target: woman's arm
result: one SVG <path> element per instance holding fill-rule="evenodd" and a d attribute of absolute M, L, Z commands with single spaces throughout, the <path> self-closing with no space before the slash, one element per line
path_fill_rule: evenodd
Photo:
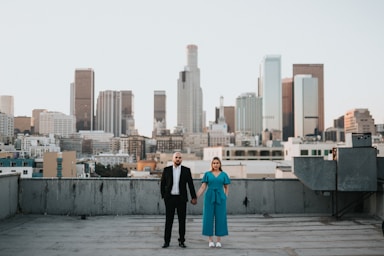
<path fill-rule="evenodd" d="M 226 184 L 224 186 L 224 192 L 228 198 L 229 189 L 229 185 L 227 184 Z"/>
<path fill-rule="evenodd" d="M 197 198 L 199 198 L 204 192 L 207 186 L 207 184 L 206 183 L 202 183 L 202 184 L 197 193 Z"/>

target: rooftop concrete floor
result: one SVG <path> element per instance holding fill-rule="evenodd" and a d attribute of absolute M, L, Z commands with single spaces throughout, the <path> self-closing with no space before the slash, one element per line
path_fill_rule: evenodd
<path fill-rule="evenodd" d="M 34 255 L 38 256 L 99 255 L 130 255 L 154 255 L 158 256 L 169 255 L 196 255 L 200 256 L 211 255 L 230 256 L 251 255 L 282 255 L 286 256 L 309 255 L 327 256 L 332 255 L 375 255 L 380 256 L 384 255 L 384 239 L 381 227 L 381 220 L 372 218 L 356 217 L 337 220 L 331 217 L 317 216 L 280 216 L 242 215 L 228 216 L 229 236 L 222 238 L 223 248 L 208 248 L 207 238 L 201 235 L 201 215 L 187 216 L 186 249 L 180 248 L 177 243 L 177 233 L 178 229 L 177 218 L 175 218 L 171 247 L 162 250 L 163 238 L 164 216 L 139 216 L 135 215 L 113 216 L 89 216 L 84 220 L 77 216 L 19 215 L 11 218 L 0 221 L 0 256 Z"/>

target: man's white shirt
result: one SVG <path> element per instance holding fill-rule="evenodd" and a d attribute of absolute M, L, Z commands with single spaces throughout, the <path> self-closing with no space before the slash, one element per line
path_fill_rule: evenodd
<path fill-rule="evenodd" d="M 173 166 L 173 184 L 171 192 L 172 195 L 180 195 L 179 186 L 180 177 L 181 169 L 181 165 L 177 166 L 178 167 Z"/>

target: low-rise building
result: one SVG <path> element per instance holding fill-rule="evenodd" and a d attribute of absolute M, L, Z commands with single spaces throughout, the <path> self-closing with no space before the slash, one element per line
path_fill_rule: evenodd
<path fill-rule="evenodd" d="M 76 158 L 76 151 L 70 151 L 68 152 L 48 152 L 44 154 L 43 161 L 43 177 L 77 177 Z"/>
<path fill-rule="evenodd" d="M 19 173 L 21 178 L 32 178 L 33 168 L 34 164 L 34 160 L 32 159 L 12 158 L 0 158 L 0 174 L 4 174 Z"/>
<path fill-rule="evenodd" d="M 104 153 L 93 156 L 97 164 L 98 163 L 99 163 L 105 166 L 114 166 L 130 162 L 132 162 L 132 159 L 129 154 L 123 153 L 112 154 L 110 153 Z"/>
<path fill-rule="evenodd" d="M 301 157 L 306 156 L 310 157 L 315 156 L 321 156 L 327 159 L 328 155 L 332 154 L 333 148 L 335 148 L 338 144 L 335 142 L 326 141 L 328 142 L 314 141 L 306 141 L 301 138 L 296 138 L 290 137 L 287 142 L 284 142 L 284 160 L 291 160 L 295 157 Z"/>
<path fill-rule="evenodd" d="M 212 157 L 216 156 L 223 160 L 245 161 L 249 160 L 271 160 L 269 161 L 278 160 L 284 160 L 284 152 L 282 146 L 276 147 L 264 147 L 266 146 L 250 147 L 229 146 L 227 147 L 205 147 L 204 150 L 203 160 L 208 160 L 212 159 Z"/>

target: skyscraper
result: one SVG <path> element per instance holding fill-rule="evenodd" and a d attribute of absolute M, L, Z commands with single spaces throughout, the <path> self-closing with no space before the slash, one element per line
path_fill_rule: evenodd
<path fill-rule="evenodd" d="M 0 95 L 0 113 L 3 113 L 12 116 L 14 116 L 14 98 L 13 96 L 5 95 Z"/>
<path fill-rule="evenodd" d="M 299 137 L 303 138 L 307 136 L 311 136 L 318 135 L 318 94 L 318 79 L 314 78 L 310 75 L 296 75 L 294 78 L 294 128 L 295 130 L 294 137 Z"/>
<path fill-rule="evenodd" d="M 262 111 L 263 125 L 261 129 L 271 131 L 277 131 L 282 132 L 282 94 L 281 71 L 281 55 L 268 55 L 264 57 L 264 58 L 260 66 L 259 94 L 262 98 Z"/>
<path fill-rule="evenodd" d="M 137 133 L 135 128 L 134 109 L 134 95 L 131 90 L 124 90 L 122 91 L 121 92 L 121 116 L 122 120 L 121 133 L 123 134 L 130 135 L 134 135 Z"/>
<path fill-rule="evenodd" d="M 166 126 L 166 92 L 164 91 L 154 91 L 154 111 L 153 132 L 153 136 L 159 135 L 163 135 L 165 134 Z"/>
<path fill-rule="evenodd" d="M 319 134 L 322 134 L 324 130 L 324 76 L 324 69 L 323 64 L 293 64 L 293 77 L 300 74 L 307 75 L 312 75 L 313 78 L 317 78 L 318 80 L 318 110 L 319 112 L 317 116 L 318 116 L 319 128 Z"/>
<path fill-rule="evenodd" d="M 115 137 L 119 137 L 121 134 L 121 126 L 122 122 L 121 113 L 122 113 L 121 108 L 121 91 L 114 91 L 108 90 L 99 92 L 99 95 L 97 99 L 96 124 L 97 129 L 109 133 L 113 133 Z"/>
<path fill-rule="evenodd" d="M 283 141 L 288 141 L 289 136 L 290 137 L 294 137 L 294 117 L 293 106 L 294 102 L 293 97 L 293 78 L 285 78 L 283 79 L 282 80 L 282 101 L 283 123 Z"/>
<path fill-rule="evenodd" d="M 74 108 L 70 107 L 73 109 L 76 120 L 76 131 L 83 130 L 94 130 L 94 73 L 93 69 L 75 69 L 75 80 L 73 86 L 73 93 L 70 95 L 75 98 L 73 102 L 71 98 L 72 105 L 74 103 Z"/>
<path fill-rule="evenodd" d="M 184 70 L 179 73 L 178 84 L 177 111 L 177 122 L 178 126 L 183 128 L 185 132 L 190 133 L 201 133 L 203 129 L 203 118 L 204 120 L 203 111 L 203 99 L 202 90 L 200 86 L 200 71 L 198 67 L 198 59 L 197 61 L 198 53 L 198 47 L 195 45 L 187 45 L 187 65 Z"/>

